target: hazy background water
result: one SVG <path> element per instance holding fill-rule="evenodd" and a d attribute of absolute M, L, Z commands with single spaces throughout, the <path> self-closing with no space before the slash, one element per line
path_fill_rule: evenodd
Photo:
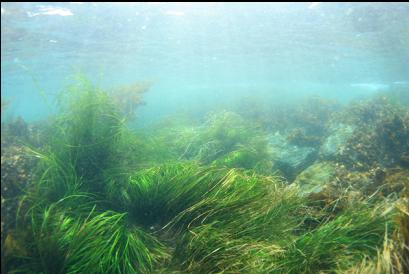
<path fill-rule="evenodd" d="M 53 96 L 68 84 L 76 72 L 86 73 L 95 83 L 105 88 L 132 83 L 141 80 L 154 81 L 151 90 L 145 94 L 146 106 L 141 107 L 138 112 L 140 124 L 148 124 L 166 115 L 181 111 L 201 112 L 218 105 L 232 102 L 240 97 L 250 95 L 273 101 L 284 100 L 309 94 L 318 94 L 343 101 L 400 86 L 407 86 L 409 82 L 409 3 L 403 3 L 213 3 L 71 3 L 1 3 L 1 97 L 12 100 L 6 116 L 21 116 L 30 121 L 41 119 L 53 112 Z M 46 94 L 47 102 L 41 94 Z"/>

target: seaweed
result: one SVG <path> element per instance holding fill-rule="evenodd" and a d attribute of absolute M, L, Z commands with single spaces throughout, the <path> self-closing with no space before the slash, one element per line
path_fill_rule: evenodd
<path fill-rule="evenodd" d="M 366 171 L 372 168 L 381 167 L 386 167 L 388 168 L 401 166 L 406 168 L 408 167 L 407 156 L 407 151 L 409 151 L 409 118 L 407 108 L 401 105 L 394 104 L 388 97 L 382 96 L 379 96 L 366 100 L 354 102 L 336 115 L 335 114 L 330 124 L 341 125 L 339 124 L 348 125 L 338 130 L 345 132 L 348 129 L 354 129 L 350 133 L 344 134 L 345 138 L 341 143 L 335 153 L 331 153 L 331 157 L 326 157 L 344 164 L 351 169 L 359 171 Z"/>
<path fill-rule="evenodd" d="M 125 101 L 114 101 L 114 92 L 102 90 L 83 78 L 60 96 L 61 112 L 51 121 L 47 131 L 47 138 L 42 147 L 28 146 L 27 150 L 38 162 L 32 181 L 19 201 L 16 227 L 7 237 L 6 269 L 12 273 L 299 273 L 338 272 L 350 269 L 372 269 L 372 261 L 385 259 L 394 235 L 407 242 L 407 211 L 403 203 L 393 210 L 380 199 L 350 199 L 350 170 L 336 162 L 317 163 L 304 173 L 292 185 L 274 173 L 272 161 L 275 159 L 268 140 L 272 133 L 255 122 L 231 111 L 212 112 L 203 122 L 187 120 L 143 132 L 131 129 L 129 125 L 136 107 L 141 104 L 140 92 L 133 93 L 134 88 L 125 88 L 120 95 L 131 93 L 135 96 L 131 105 L 121 106 Z M 297 117 L 314 106 L 315 102 L 294 116 L 292 140 L 300 146 L 320 146 L 327 133 L 327 128 L 317 122 L 321 118 L 328 122 L 335 106 L 317 100 L 318 110 L 305 117 L 305 128 L 297 134 Z M 402 188 L 400 180 L 406 173 L 403 169 L 394 173 L 389 170 L 376 169 L 365 175 L 358 173 L 356 181 L 365 178 L 374 182 L 372 186 L 355 188 L 360 193 L 381 193 L 380 187 L 391 192 L 399 192 Z M 398 151 L 402 144 L 386 137 L 404 126 L 404 118 L 383 119 L 378 128 L 382 128 L 384 145 Z M 393 247 L 396 252 L 391 268 L 407 255 L 407 247 L 397 245 L 395 240 Z M 335 181 L 340 182 L 337 186 L 347 197 L 336 197 L 322 193 Z M 324 178 L 327 184 L 311 195 L 306 195 L 304 187 L 309 187 Z M 323 171 L 323 176 L 312 176 L 317 168 Z M 374 124 L 379 122 L 370 115 L 366 119 Z M 382 256 L 379 250 L 383 244 L 384 248 Z M 339 180 L 341 172 L 347 174 Z M 321 138 L 315 139 L 315 131 Z"/>
<path fill-rule="evenodd" d="M 28 237 L 33 240 L 27 240 L 26 251 L 27 255 L 20 259 L 19 266 L 14 271 L 18 273 L 24 273 L 28 271 L 38 273 L 131 273 L 146 272 L 150 270 L 155 262 L 168 256 L 166 249 L 155 238 L 137 227 L 129 227 L 126 218 L 128 214 L 109 211 L 98 213 L 95 207 L 88 208 L 84 207 L 83 197 L 77 195 L 68 197 L 43 209 L 37 208 L 31 212 L 30 229 Z M 81 208 L 77 207 L 67 211 L 68 203 L 70 207 L 75 203 L 79 204 Z M 79 210 L 83 211 L 83 216 L 79 217 Z"/>
<path fill-rule="evenodd" d="M 177 126 L 173 124 L 161 126 L 159 130 L 154 131 L 149 135 L 150 139 L 157 140 L 155 143 L 160 147 L 166 146 L 161 150 L 162 164 L 165 160 L 192 161 L 197 161 L 203 164 L 212 164 L 234 168 L 239 168 L 254 169 L 266 173 L 271 173 L 271 163 L 269 163 L 270 153 L 268 147 L 268 141 L 267 134 L 260 127 L 253 125 L 234 112 L 226 111 L 213 112 L 208 115 L 203 123 L 188 121 L 176 120 L 180 122 Z"/>
<path fill-rule="evenodd" d="M 383 207 L 371 208 L 363 203 L 359 203 L 335 219 L 321 225 L 315 229 L 302 235 L 291 244 L 282 255 L 278 262 L 278 268 L 281 272 L 288 273 L 315 273 L 319 271 L 333 271 L 337 268 L 348 268 L 352 263 L 364 258 L 366 256 L 375 256 L 377 248 L 382 244 L 384 238 L 386 226 L 391 230 L 392 223 L 389 217 L 385 217 L 382 213 Z"/>

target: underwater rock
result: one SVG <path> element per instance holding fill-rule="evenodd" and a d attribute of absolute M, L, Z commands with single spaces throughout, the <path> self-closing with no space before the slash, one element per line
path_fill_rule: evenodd
<path fill-rule="evenodd" d="M 330 133 L 329 135 L 321 147 L 319 153 L 321 157 L 328 159 L 338 154 L 342 154 L 344 149 L 347 145 L 350 138 L 353 136 L 355 128 L 354 126 L 340 123 L 342 124 L 331 125 L 329 128 Z"/>
<path fill-rule="evenodd" d="M 279 168 L 290 181 L 294 179 L 297 174 L 306 168 L 315 161 L 317 153 L 316 149 L 312 148 L 292 146 L 282 151 L 279 155 L 275 162 L 275 166 Z"/>
<path fill-rule="evenodd" d="M 24 194 L 26 190 L 32 181 L 32 173 L 37 163 L 37 158 L 29 157 L 22 143 L 34 147 L 39 147 L 43 145 L 46 139 L 46 133 L 47 123 L 42 122 L 38 124 L 29 124 L 20 117 L 9 121 L 1 123 L 1 261 L 2 269 L 1 273 L 5 273 L 6 265 L 5 259 L 6 253 L 11 251 L 10 243 L 14 243 L 9 233 L 15 228 L 16 216 L 20 201 L 20 197 Z"/>
<path fill-rule="evenodd" d="M 376 128 L 376 132 L 378 132 L 378 144 L 382 146 L 384 150 L 388 152 L 382 160 L 386 163 L 384 164 L 399 162 L 404 165 L 408 163 L 405 160 L 407 154 L 409 150 L 409 118 L 405 119 L 397 114 L 387 117 L 378 124 Z"/>
<path fill-rule="evenodd" d="M 386 169 L 384 177 L 382 181 L 383 185 L 382 184 L 383 188 L 381 189 L 381 193 L 383 196 L 387 196 L 392 193 L 401 193 L 404 189 L 409 187 L 409 170 L 407 169 L 397 168 L 394 168 L 390 169 Z"/>
<path fill-rule="evenodd" d="M 331 183 L 336 175 L 336 171 L 337 167 L 334 163 L 326 162 L 321 162 L 312 165 L 299 174 L 294 181 L 294 185 L 295 184 L 299 186 L 302 194 L 305 195 L 312 193 L 319 193 L 327 186 Z"/>
<path fill-rule="evenodd" d="M 326 204 L 329 204 L 334 201 L 340 199 L 344 201 L 338 204 L 338 208 L 344 207 L 343 203 L 348 202 L 348 200 L 357 200 L 363 197 L 387 197 L 398 199 L 405 187 L 409 185 L 409 170 L 402 168 L 390 168 L 376 167 L 366 171 L 353 171 L 347 168 L 346 166 L 335 162 L 326 161 L 322 162 L 317 162 L 300 173 L 296 178 L 293 183 L 299 187 L 302 195 L 306 196 L 311 200 L 327 201 Z"/>
<path fill-rule="evenodd" d="M 386 97 L 378 97 L 374 99 L 357 102 L 346 108 L 333 117 L 330 123 L 329 130 L 330 133 L 320 149 L 320 157 L 326 160 L 333 160 L 343 164 L 352 171 L 366 172 L 378 167 L 388 168 L 401 166 L 402 167 L 409 167 L 408 155 L 409 147 L 409 115 L 406 108 L 393 103 Z"/>
<path fill-rule="evenodd" d="M 287 141 L 291 144 L 303 147 L 305 146 L 308 147 L 315 147 L 320 145 L 322 141 L 322 138 L 317 136 L 311 135 L 306 134 L 305 130 L 301 128 L 296 128 L 291 131 L 290 132 L 287 138 Z"/>
<path fill-rule="evenodd" d="M 42 146 L 46 140 L 48 127 L 49 126 L 47 121 L 43 121 L 35 123 L 27 123 L 22 117 L 18 117 L 9 121 L 1 123 L 1 143 L 2 147 L 10 147 L 14 145 L 19 146 L 23 143 L 38 147 Z"/>
<path fill-rule="evenodd" d="M 22 242 L 16 236 L 14 231 L 10 231 L 7 236 L 4 242 L 5 251 L 5 255 L 8 256 L 12 255 L 13 254 L 21 254 L 25 256 L 28 256 L 28 253 Z"/>
<path fill-rule="evenodd" d="M 10 230 L 13 229 L 15 222 L 17 209 L 19 205 L 19 196 L 23 194 L 28 185 L 31 180 L 31 175 L 35 165 L 35 159 L 29 158 L 24 150 L 22 146 L 5 146 L 2 142 L 1 155 L 1 247 L 2 265 L 4 265 L 4 244 Z"/>
<path fill-rule="evenodd" d="M 1 113 L 2 115 L 4 111 L 9 107 L 10 101 L 8 100 L 3 99 L 3 97 L 1 97 Z"/>
<path fill-rule="evenodd" d="M 286 178 L 290 182 L 294 180 L 297 175 L 303 170 L 312 164 L 316 159 L 318 154 L 317 149 L 310 147 L 302 147 L 294 145 L 289 144 L 286 138 L 280 134 L 277 133 L 270 138 L 269 144 L 273 154 L 273 162 L 274 168 L 279 169 Z"/>

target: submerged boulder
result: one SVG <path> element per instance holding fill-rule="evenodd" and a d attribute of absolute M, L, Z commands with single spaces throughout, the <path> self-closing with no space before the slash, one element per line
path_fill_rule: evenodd
<path fill-rule="evenodd" d="M 355 126 L 344 124 L 335 124 L 330 126 L 329 129 L 330 134 L 329 135 L 324 142 L 319 151 L 320 157 L 328 159 L 336 156 L 342 154 L 345 148 L 348 144 L 349 140 L 353 135 L 355 130 Z"/>
<path fill-rule="evenodd" d="M 293 181 L 299 173 L 312 164 L 313 164 L 317 157 L 318 153 L 317 149 L 312 147 L 303 147 L 289 144 L 286 138 L 277 132 L 275 135 L 271 136 L 269 144 L 272 151 L 273 159 L 273 163 L 274 168 L 279 170 L 284 176 L 289 181 Z"/>
<path fill-rule="evenodd" d="M 409 187 L 409 170 L 402 168 L 389 168 L 391 169 L 386 169 L 379 172 L 375 172 L 381 169 L 376 169 L 373 176 L 373 180 L 374 184 L 368 186 L 368 192 L 374 192 L 374 190 L 379 190 L 379 194 L 386 197 L 393 193 L 397 194 L 399 196 L 405 188 Z"/>
<path fill-rule="evenodd" d="M 320 149 L 320 158 L 327 160 L 336 161 L 343 164 L 353 171 L 369 171 L 377 167 L 388 168 L 401 166 L 406 168 L 409 167 L 409 114 L 407 108 L 392 102 L 386 98 L 381 97 L 370 100 L 357 102 L 346 108 L 333 117 L 330 122 L 328 128 L 329 134 Z"/>
<path fill-rule="evenodd" d="M 33 171 L 37 163 L 37 159 L 30 157 L 22 146 L 10 145 L 5 145 L 12 143 L 8 141 L 8 136 L 2 136 L 2 140 L 1 157 L 1 263 L 2 267 L 5 267 L 5 254 L 6 250 L 5 248 L 6 240 L 10 231 L 12 231 L 15 227 L 16 215 L 19 207 L 20 199 L 32 181 Z M 3 268 L 1 273 L 5 272 Z"/>
<path fill-rule="evenodd" d="M 321 162 L 312 165 L 298 175 L 294 181 L 294 184 L 298 185 L 303 195 L 308 195 L 314 193 L 318 193 L 324 190 L 333 180 L 336 175 L 336 164 L 329 162 Z"/>

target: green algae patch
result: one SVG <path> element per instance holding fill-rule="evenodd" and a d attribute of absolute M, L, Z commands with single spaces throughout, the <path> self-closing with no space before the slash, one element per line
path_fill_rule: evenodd
<path fill-rule="evenodd" d="M 309 167 L 298 175 L 294 182 L 294 184 L 298 185 L 302 194 L 307 195 L 313 193 L 318 193 L 324 190 L 326 186 L 328 186 L 334 178 L 337 168 L 333 163 L 329 162 L 321 162 L 313 165 Z"/>

